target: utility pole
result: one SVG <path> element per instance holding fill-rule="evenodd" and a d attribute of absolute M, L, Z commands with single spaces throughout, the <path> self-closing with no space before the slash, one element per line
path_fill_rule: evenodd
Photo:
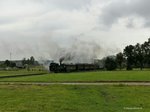
<path fill-rule="evenodd" d="M 10 60 L 11 62 L 12 55 L 11 51 L 10 54 Z"/>

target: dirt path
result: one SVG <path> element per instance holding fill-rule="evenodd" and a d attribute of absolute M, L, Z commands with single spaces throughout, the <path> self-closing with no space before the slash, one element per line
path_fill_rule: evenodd
<path fill-rule="evenodd" d="M 131 86 L 129 85 L 133 86 L 131 85 L 140 86 L 150 86 L 150 82 L 108 82 L 110 81 L 106 82 L 107 81 L 103 82 L 50 82 L 52 83 L 48 82 L 0 82 L 0 85 L 44 85 L 42 86 L 47 85 L 128 85 Z"/>

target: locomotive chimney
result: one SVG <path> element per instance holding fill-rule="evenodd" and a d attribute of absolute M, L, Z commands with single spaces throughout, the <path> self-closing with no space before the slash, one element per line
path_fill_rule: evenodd
<path fill-rule="evenodd" d="M 61 65 L 64 60 L 64 57 L 63 57 L 59 59 L 60 65 Z"/>
<path fill-rule="evenodd" d="M 59 61 L 61 66 L 62 62 L 62 61 Z"/>

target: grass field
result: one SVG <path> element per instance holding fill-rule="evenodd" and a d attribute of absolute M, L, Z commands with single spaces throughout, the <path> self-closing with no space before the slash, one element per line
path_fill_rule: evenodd
<path fill-rule="evenodd" d="M 0 71 L 0 78 L 2 76 L 6 76 L 19 75 L 23 75 L 30 74 L 43 73 L 43 71 L 31 71 L 23 70 L 20 70 L 16 71 Z"/>
<path fill-rule="evenodd" d="M 98 86 L 90 85 L 92 86 L 74 85 L 51 85 L 47 86 L 25 85 L 0 85 L 0 112 L 150 112 L 150 86 L 125 86 L 121 85 L 115 86 Z M 56 74 L 52 73 L 46 73 L 46 75 L 36 76 L 30 76 L 14 78 L 1 78 L 0 81 L 16 81 L 23 82 L 21 81 L 40 82 L 52 82 L 59 81 L 57 82 L 70 81 L 104 81 L 108 80 L 115 81 L 150 81 L 150 71 L 143 71 L 109 71 L 89 72 L 67 73 L 60 73 Z M 21 75 L 25 74 L 42 73 L 39 71 L 24 71 L 0 71 L 0 76 Z"/>
<path fill-rule="evenodd" d="M 150 110 L 150 88 L 147 86 L 93 86 L 65 86 L 61 85 L 41 86 L 35 86 L 31 85 L 25 86 L 21 85 L 11 86 L 1 85 L 0 88 L 0 112 L 149 112 Z"/>
<path fill-rule="evenodd" d="M 28 81 L 45 82 L 50 82 L 61 81 L 59 82 L 64 81 L 104 81 L 108 80 L 115 81 L 150 81 L 150 71 L 146 70 L 144 71 L 107 71 L 91 72 L 86 72 L 70 73 L 60 73 L 56 74 L 52 73 L 47 73 L 46 75 L 38 76 L 21 77 L 15 78 L 8 78 L 0 79 L 0 81 Z M 12 74 L 8 72 L 4 75 L 8 74 Z M 5 73 L 1 73 L 0 71 L 0 75 Z M 24 72 L 27 73 L 29 72 Z M 20 74 L 22 73 L 17 73 Z"/>

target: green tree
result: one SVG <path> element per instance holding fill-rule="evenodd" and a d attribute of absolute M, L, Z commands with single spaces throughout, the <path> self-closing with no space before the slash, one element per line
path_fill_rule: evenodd
<path fill-rule="evenodd" d="M 121 52 L 117 54 L 116 57 L 116 61 L 119 66 L 120 71 L 121 70 L 123 62 L 124 62 L 124 57 L 123 52 L 122 54 Z"/>
<path fill-rule="evenodd" d="M 26 58 L 23 58 L 22 63 L 22 65 L 28 64 L 26 62 Z"/>
<path fill-rule="evenodd" d="M 3 63 L 8 67 L 10 66 L 10 62 L 11 61 L 7 60 Z"/>
<path fill-rule="evenodd" d="M 126 46 L 124 50 L 124 54 L 127 59 L 127 70 L 132 70 L 133 69 L 134 59 L 135 58 L 134 51 L 134 46 L 132 45 L 128 45 L 130 46 Z"/>
<path fill-rule="evenodd" d="M 107 58 L 106 56 L 105 62 L 105 66 L 106 70 L 115 70 L 117 68 L 117 64 L 114 56 L 108 56 Z"/>
<path fill-rule="evenodd" d="M 16 67 L 16 63 L 12 62 L 11 61 L 9 67 Z"/>
<path fill-rule="evenodd" d="M 148 67 L 150 67 L 150 39 L 149 37 L 148 41 L 147 41 L 142 44 L 142 47 L 144 55 L 144 64 Z"/>
<path fill-rule="evenodd" d="M 135 62 L 136 66 L 137 64 L 139 68 L 140 66 L 141 71 L 143 69 L 144 57 L 144 51 L 142 45 L 141 45 L 138 43 L 137 43 L 134 48 Z"/>
<path fill-rule="evenodd" d="M 8 60 L 7 59 L 4 63 L 5 66 L 8 67 L 16 67 L 16 63 L 12 62 Z"/>
<path fill-rule="evenodd" d="M 30 58 L 30 65 L 34 65 L 35 61 L 34 57 L 32 55 Z"/>

